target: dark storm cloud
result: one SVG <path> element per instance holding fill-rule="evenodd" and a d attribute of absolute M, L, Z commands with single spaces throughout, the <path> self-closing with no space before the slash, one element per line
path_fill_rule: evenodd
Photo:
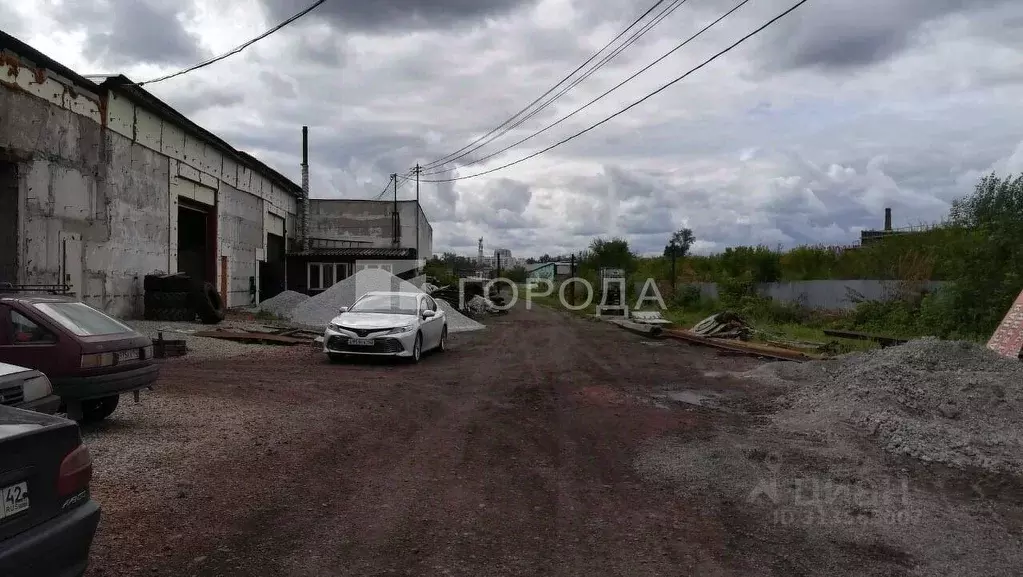
<path fill-rule="evenodd" d="M 144 63 L 171 65 L 190 65 L 202 60 L 207 56 L 199 47 L 198 39 L 187 32 L 177 18 L 181 8 L 181 4 L 171 1 L 149 0 L 110 0 L 110 2 L 61 4 L 56 12 L 58 20 L 67 27 L 84 31 L 87 35 L 84 47 L 84 55 L 91 60 L 103 62 L 106 66 L 125 67 Z"/>
<path fill-rule="evenodd" d="M 370 2 L 354 0 L 329 0 L 310 14 L 329 20 L 340 28 L 366 30 L 391 33 L 410 28 L 444 28 L 506 14 L 518 8 L 533 4 L 534 0 L 378 0 Z M 311 0 L 307 0 L 298 5 L 292 0 L 262 0 L 272 18 L 276 20 L 282 20 L 298 12 L 302 7 L 312 4 Z"/>
<path fill-rule="evenodd" d="M 760 55 L 774 69 L 812 68 L 837 72 L 861 67 L 885 61 L 910 46 L 926 24 L 950 16 L 959 14 L 975 18 L 990 9 L 1017 3 L 1012 0 L 833 0 L 826 2 L 810 2 L 779 23 L 770 35 L 769 50 Z M 774 0 L 775 12 L 794 2 L 787 0 Z"/>

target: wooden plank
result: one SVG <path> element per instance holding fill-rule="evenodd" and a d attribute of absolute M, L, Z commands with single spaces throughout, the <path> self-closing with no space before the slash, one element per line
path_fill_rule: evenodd
<path fill-rule="evenodd" d="M 890 346 L 903 344 L 909 341 L 902 339 L 881 335 L 852 331 L 832 329 L 824 329 L 823 333 L 827 336 L 842 338 L 873 341 L 885 346 Z"/>
<path fill-rule="evenodd" d="M 748 342 L 717 339 L 701 336 L 686 330 L 665 330 L 663 335 L 692 343 L 748 355 L 781 360 L 800 362 L 823 359 L 824 357 L 802 353 Z"/>
<path fill-rule="evenodd" d="M 282 336 L 265 333 L 239 332 L 229 331 L 201 331 L 193 334 L 193 336 L 222 339 L 248 343 L 288 345 L 307 344 L 309 339 Z"/>
<path fill-rule="evenodd" d="M 1023 292 L 1021 292 L 987 344 L 988 348 L 1005 357 L 1016 359 L 1023 357 Z"/>

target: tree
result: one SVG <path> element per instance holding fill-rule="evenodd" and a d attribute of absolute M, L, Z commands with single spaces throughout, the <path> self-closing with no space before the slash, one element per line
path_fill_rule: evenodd
<path fill-rule="evenodd" d="M 536 258 L 530 257 L 525 260 L 526 264 L 536 264 L 537 262 Z"/>
<path fill-rule="evenodd" d="M 586 264 L 592 269 L 597 271 L 601 268 L 620 268 L 629 273 L 634 272 L 636 265 L 636 257 L 631 251 L 626 239 L 617 237 L 609 239 L 596 238 L 591 243 L 584 259 Z"/>
<path fill-rule="evenodd" d="M 688 255 L 689 250 L 695 241 L 695 237 L 691 229 L 687 228 L 682 228 L 673 233 L 664 249 L 664 256 L 670 259 L 673 255 L 678 258 L 683 258 Z M 674 252 L 671 251 L 674 246 Z"/>
<path fill-rule="evenodd" d="M 552 262 L 553 260 L 551 256 L 546 253 L 540 257 L 539 260 L 540 263 L 545 263 Z"/>
<path fill-rule="evenodd" d="M 1023 175 L 1001 178 L 991 174 L 982 178 L 971 195 L 954 201 L 949 216 L 949 224 L 963 232 L 964 240 L 949 248 L 947 257 L 953 262 L 953 286 L 944 297 L 948 309 L 942 315 L 955 321 L 956 333 L 977 336 L 990 335 L 1023 287 Z"/>
<path fill-rule="evenodd" d="M 510 269 L 504 272 L 503 275 L 506 278 L 516 283 L 526 283 L 527 273 L 524 267 L 518 266 Z"/>

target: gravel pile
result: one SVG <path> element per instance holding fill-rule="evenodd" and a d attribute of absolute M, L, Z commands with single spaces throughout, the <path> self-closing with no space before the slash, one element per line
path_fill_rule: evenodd
<path fill-rule="evenodd" d="M 305 326 L 316 327 L 323 327 L 338 314 L 338 308 L 350 306 L 360 297 L 370 291 L 381 291 L 421 292 L 416 286 L 393 275 L 386 271 L 378 269 L 365 269 L 335 284 L 327 290 L 302 302 L 291 311 L 290 319 L 294 322 Z"/>
<path fill-rule="evenodd" d="M 311 297 L 294 291 L 287 290 L 279 294 L 263 301 L 258 306 L 258 310 L 265 312 L 284 318 L 288 318 L 294 309 L 302 303 Z"/>
<path fill-rule="evenodd" d="M 835 360 L 804 363 L 778 363 L 762 366 L 741 376 L 791 388 L 781 399 L 786 409 L 776 415 L 777 423 L 787 428 L 832 433 L 839 422 L 852 422 L 891 453 L 960 468 L 976 468 L 982 471 L 1023 475 L 1023 363 L 1002 357 L 974 343 L 945 341 L 929 338 L 913 341 L 901 346 L 842 356 Z"/>
<path fill-rule="evenodd" d="M 449 333 L 475 331 L 484 329 L 486 326 L 462 314 L 446 301 L 440 299 L 436 299 L 438 306 L 444 311 L 447 318 Z"/>

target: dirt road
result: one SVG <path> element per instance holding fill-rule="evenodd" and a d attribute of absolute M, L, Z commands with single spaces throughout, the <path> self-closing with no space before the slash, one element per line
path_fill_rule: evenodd
<path fill-rule="evenodd" d="M 167 363 L 159 389 L 138 406 L 124 405 L 110 422 L 86 433 L 96 460 L 94 496 L 105 508 L 89 575 L 490 575 L 907 575 L 915 563 L 905 552 L 875 538 L 820 537 L 815 529 L 778 522 L 769 506 L 749 504 L 751 486 L 709 479 L 689 484 L 670 474 L 669 451 L 649 452 L 666 441 L 695 446 L 723 433 L 741 436 L 756 424 L 762 404 L 774 392 L 714 373 L 753 367 L 755 360 L 722 357 L 673 342 L 650 342 L 603 323 L 577 319 L 545 309 L 519 310 L 491 321 L 484 332 L 456 335 L 449 352 L 425 357 L 419 365 L 364 362 L 333 365 L 307 347 L 275 349 L 264 355 L 197 363 L 182 359 Z M 693 406 L 693 393 L 673 401 L 660 395 L 684 389 L 726 395 L 717 410 Z M 750 452 L 739 458 L 764 461 L 766 455 Z M 700 458 L 715 459 L 714 448 Z"/>

